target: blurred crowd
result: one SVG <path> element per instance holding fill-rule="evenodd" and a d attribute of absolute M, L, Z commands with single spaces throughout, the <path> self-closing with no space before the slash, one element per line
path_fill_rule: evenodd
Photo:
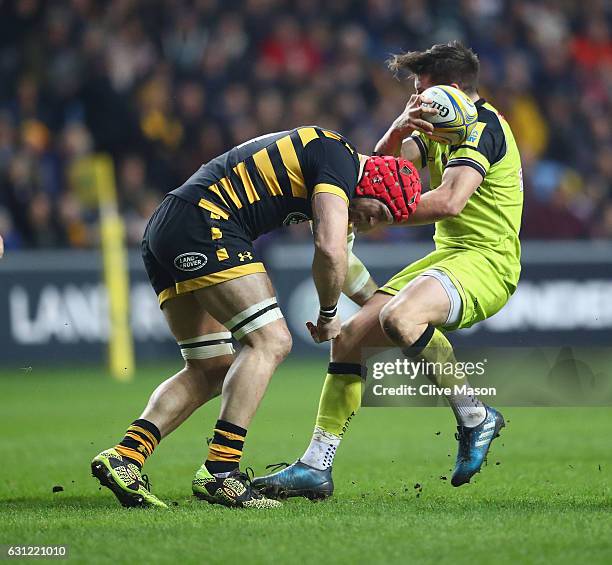
<path fill-rule="evenodd" d="M 499 108 L 512 125 L 523 156 L 526 206 L 523 234 L 526 238 L 612 238 L 612 10 L 607 0 L 359 0 L 106 0 L 18 0 L 0 3 L 0 231 L 8 249 L 70 246 L 84 248 L 98 245 L 98 206 L 89 173 L 92 154 L 109 153 L 114 161 L 117 191 L 130 245 L 138 245 L 147 219 L 164 194 L 182 183 L 201 163 L 254 136 L 313 122 L 343 133 L 365 154 L 403 108 L 412 89 L 410 82 L 395 80 L 384 64 L 392 52 L 425 48 L 436 42 L 461 39 L 479 54 L 481 62 L 481 94 Z M 397 230 L 373 237 L 426 238 L 432 230 Z M 284 237 L 306 237 L 299 229 Z"/>

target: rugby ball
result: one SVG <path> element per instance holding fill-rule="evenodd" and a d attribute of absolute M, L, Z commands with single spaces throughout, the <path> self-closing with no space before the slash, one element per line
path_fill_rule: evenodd
<path fill-rule="evenodd" d="M 423 118 L 433 124 L 434 132 L 428 135 L 433 140 L 444 144 L 459 145 L 465 141 L 471 133 L 478 120 L 477 108 L 467 95 L 454 87 L 445 85 L 438 85 L 426 89 L 422 94 L 423 98 L 431 100 L 431 103 L 423 103 L 422 107 L 432 107 L 437 109 L 438 113 L 434 115 L 428 114 L 423 114 Z"/>

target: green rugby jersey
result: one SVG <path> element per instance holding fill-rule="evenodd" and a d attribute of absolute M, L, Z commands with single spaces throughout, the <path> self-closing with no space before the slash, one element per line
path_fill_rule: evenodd
<path fill-rule="evenodd" d="M 460 248 L 475 249 L 486 255 L 507 282 L 516 286 L 520 273 L 520 249 L 519 234 L 523 203 L 523 187 L 520 155 L 509 124 L 495 108 L 481 98 L 476 103 L 478 110 L 478 121 L 471 135 L 462 145 L 450 146 L 433 141 L 423 134 L 414 134 L 412 138 L 416 143 L 421 153 L 422 166 L 429 168 L 431 188 L 435 190 L 441 183 L 445 167 L 470 166 L 483 175 L 483 182 L 468 201 L 462 212 L 456 217 L 447 218 L 437 222 L 434 238 L 437 249 Z"/>

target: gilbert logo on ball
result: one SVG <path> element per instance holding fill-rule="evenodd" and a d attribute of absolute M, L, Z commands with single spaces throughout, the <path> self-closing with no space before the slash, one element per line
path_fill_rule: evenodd
<path fill-rule="evenodd" d="M 189 253 L 184 253 L 178 256 L 174 259 L 174 264 L 177 269 L 184 271 L 194 271 L 199 269 L 206 265 L 207 261 L 207 256 L 201 253 L 195 252 L 187 252 Z"/>
<path fill-rule="evenodd" d="M 478 112 L 476 106 L 465 93 L 451 86 L 442 85 L 427 88 L 422 94 L 422 98 L 431 99 L 432 103 L 423 103 L 423 107 L 431 107 L 439 110 L 436 115 L 425 114 L 422 116 L 434 126 L 434 132 L 428 136 L 435 141 L 445 144 L 454 145 L 459 145 L 465 141 L 472 132 L 478 120 Z"/>

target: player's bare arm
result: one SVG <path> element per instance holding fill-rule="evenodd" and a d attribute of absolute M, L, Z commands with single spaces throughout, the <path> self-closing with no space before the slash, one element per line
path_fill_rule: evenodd
<path fill-rule="evenodd" d="M 446 169 L 443 175 L 441 186 L 422 195 L 419 205 L 413 214 L 405 221 L 402 225 L 421 225 L 434 223 L 444 219 L 458 216 L 463 210 L 469 199 L 479 187 L 483 179 L 482 175 L 474 169 L 468 166 L 459 166 Z"/>
<path fill-rule="evenodd" d="M 353 250 L 355 238 L 355 233 L 352 225 L 349 225 L 346 239 L 347 251 L 347 261 L 348 265 L 347 274 L 342 289 L 343 294 L 359 306 L 363 306 L 372 296 L 376 292 L 378 285 L 372 277 L 364 264 L 356 255 Z M 312 220 L 310 226 L 312 232 Z"/>
<path fill-rule="evenodd" d="M 421 152 L 418 146 L 416 141 L 410 136 L 402 141 L 401 151 L 400 153 L 402 158 L 404 158 L 412 162 L 419 169 L 425 168 L 428 164 L 426 162 L 422 163 L 422 157 Z"/>
<path fill-rule="evenodd" d="M 314 282 L 318 293 L 321 310 L 316 327 L 312 324 L 307 324 L 314 340 L 318 342 L 327 341 L 336 337 L 340 331 L 340 321 L 337 315 L 336 307 L 346 278 L 348 267 L 347 255 L 346 226 L 348 222 L 348 208 L 346 202 L 337 195 L 329 193 L 320 193 L 314 195 L 312 204 L 313 214 L 313 235 L 315 248 L 312 269 Z"/>
<path fill-rule="evenodd" d="M 399 156 L 402 149 L 402 142 L 415 131 L 417 131 L 427 134 L 433 133 L 434 129 L 433 125 L 423 117 L 430 115 L 436 115 L 438 110 L 431 107 L 424 107 L 422 103 L 429 103 L 432 101 L 414 93 L 410 98 L 403 112 L 398 116 L 387 131 L 375 146 L 375 152 L 379 154 L 383 154 Z"/>

